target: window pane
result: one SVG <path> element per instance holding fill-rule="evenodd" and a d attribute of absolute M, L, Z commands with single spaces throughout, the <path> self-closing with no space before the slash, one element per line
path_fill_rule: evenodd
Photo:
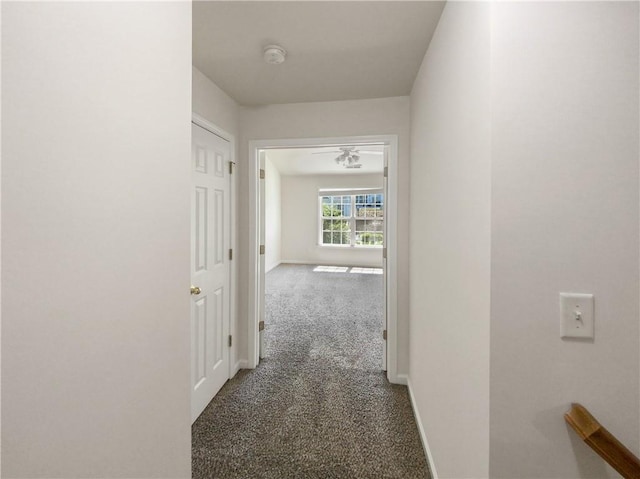
<path fill-rule="evenodd" d="M 323 231 L 323 244 L 348 245 L 350 245 L 350 239 L 351 235 L 349 231 Z"/>
<path fill-rule="evenodd" d="M 363 246 L 383 245 L 383 195 L 376 193 L 363 193 L 354 195 L 321 196 L 322 217 L 322 244 L 335 245 L 350 245 L 352 236 L 354 234 L 354 244 Z M 356 217 L 355 231 L 351 231 L 351 224 L 349 218 Z"/>
<path fill-rule="evenodd" d="M 342 215 L 339 209 L 336 205 L 330 204 L 328 205 L 323 205 L 323 216 L 326 217 L 334 217 Z"/>
<path fill-rule="evenodd" d="M 341 219 L 323 219 L 323 244 L 350 245 L 351 234 L 349 221 Z"/>
<path fill-rule="evenodd" d="M 355 199 L 356 201 L 356 209 L 355 216 L 358 218 L 383 218 L 383 208 L 382 195 L 376 194 L 368 194 L 366 195 L 356 195 Z"/>
<path fill-rule="evenodd" d="M 367 232 L 360 235 L 360 243 L 358 244 L 367 245 L 379 246 L 383 245 L 383 235 L 384 234 L 380 233 Z"/>
<path fill-rule="evenodd" d="M 355 245 L 384 245 L 383 231 L 384 226 L 382 219 L 358 219 L 356 222 L 356 236 Z"/>
<path fill-rule="evenodd" d="M 348 227 L 348 223 L 345 221 L 341 221 L 333 220 L 331 229 L 335 231 L 344 231 L 349 229 Z"/>
<path fill-rule="evenodd" d="M 383 221 L 378 219 L 371 220 L 356 220 L 356 232 L 383 232 Z"/>
<path fill-rule="evenodd" d="M 356 198 L 356 217 L 364 217 L 366 214 L 366 197 L 363 195 L 357 195 Z"/>
<path fill-rule="evenodd" d="M 362 232 L 360 233 L 356 233 L 356 240 L 355 244 L 358 245 L 379 246 L 383 246 L 383 233 L 371 232 Z"/>
<path fill-rule="evenodd" d="M 322 196 L 322 217 L 349 217 L 351 214 L 351 197 L 347 196 Z"/>

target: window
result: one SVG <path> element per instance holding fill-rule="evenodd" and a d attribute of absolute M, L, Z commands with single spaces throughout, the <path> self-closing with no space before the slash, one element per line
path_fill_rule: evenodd
<path fill-rule="evenodd" d="M 319 241 L 320 245 L 354 246 L 361 247 L 382 246 L 384 242 L 384 204 L 382 190 L 377 189 L 373 190 L 351 190 L 343 192 L 335 191 L 320 191 L 319 195 L 320 213 L 320 228 Z"/>

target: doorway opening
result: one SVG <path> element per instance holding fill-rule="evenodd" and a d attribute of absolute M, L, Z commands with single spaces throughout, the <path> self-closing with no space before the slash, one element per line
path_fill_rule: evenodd
<path fill-rule="evenodd" d="M 248 368 L 256 368 L 265 351 L 265 297 L 266 273 L 281 263 L 310 265 L 314 273 L 379 276 L 370 280 L 381 281 L 382 312 L 378 332 L 381 337 L 380 369 L 385 370 L 388 380 L 393 383 L 403 383 L 397 372 L 397 269 L 396 265 L 397 197 L 397 137 L 393 135 L 376 136 L 252 141 L 249 146 L 249 190 L 250 212 L 249 239 L 249 312 L 247 325 L 248 341 Z M 274 202 L 274 191 L 266 186 L 268 175 L 277 175 L 279 184 L 285 183 L 287 192 L 280 195 L 280 205 L 270 209 L 267 205 Z M 283 239 L 286 249 L 276 253 L 274 246 Z M 286 231 L 282 231 L 282 221 L 287 221 Z M 291 222 L 290 214 L 298 219 Z M 318 158 L 327 161 L 309 161 Z"/>

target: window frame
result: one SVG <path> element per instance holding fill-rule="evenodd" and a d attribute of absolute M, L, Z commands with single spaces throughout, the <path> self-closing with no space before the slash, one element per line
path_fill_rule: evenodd
<path fill-rule="evenodd" d="M 324 248 L 346 248 L 369 249 L 380 249 L 384 247 L 386 239 L 386 199 L 384 193 L 384 188 L 350 188 L 348 189 L 332 189 L 328 190 L 320 189 L 318 192 L 318 202 L 317 213 L 318 217 L 317 228 L 317 246 Z M 356 220 L 368 219 L 356 217 L 355 197 L 362 195 L 372 195 L 370 194 L 382 195 L 382 208 L 383 214 L 382 218 L 383 224 L 383 240 L 381 245 L 359 245 L 355 244 L 356 238 Z M 323 219 L 339 219 L 348 221 L 350 230 L 350 244 L 325 244 L 323 241 Z M 329 196 L 351 196 L 351 213 L 350 217 L 343 216 L 337 217 L 324 217 L 322 198 Z"/>

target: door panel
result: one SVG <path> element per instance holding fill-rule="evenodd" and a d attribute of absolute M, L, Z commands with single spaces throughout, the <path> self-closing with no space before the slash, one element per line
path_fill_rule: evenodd
<path fill-rule="evenodd" d="M 203 187 L 195 187 L 195 232 L 194 245 L 196 257 L 195 258 L 195 272 L 201 272 L 207 269 L 207 234 L 208 230 L 207 219 L 207 208 L 208 204 L 207 193 L 207 189 Z"/>
<path fill-rule="evenodd" d="M 192 285 L 199 288 L 199 292 L 192 293 L 191 321 L 192 327 L 192 371 L 191 376 L 192 422 L 198 417 L 229 377 L 229 348 L 227 340 L 229 334 L 230 288 L 230 261 L 226 253 L 230 247 L 230 180 L 227 166 L 230 159 L 230 144 L 216 135 L 194 124 L 192 128 L 192 234 L 191 275 Z"/>
<path fill-rule="evenodd" d="M 207 298 L 203 298 L 195 302 L 195 309 L 194 313 L 195 321 L 195 328 L 197 329 L 195 345 L 196 345 L 196 350 L 194 356 L 195 362 L 194 367 L 195 378 L 194 383 L 196 389 L 200 386 L 206 375 L 206 343 L 205 339 L 206 333 L 206 320 Z"/>
<path fill-rule="evenodd" d="M 224 290 L 221 288 L 213 292 L 212 297 L 213 302 L 214 322 L 216 329 L 215 333 L 212 338 L 213 351 L 212 352 L 214 369 L 223 361 L 225 348 L 222 326 L 224 320 L 223 315 L 224 311 L 223 304 Z"/>
<path fill-rule="evenodd" d="M 215 256 L 214 263 L 216 266 L 224 263 L 225 231 L 224 197 L 225 191 L 217 189 L 214 192 L 214 216 L 215 220 L 213 236 L 214 236 L 214 246 Z"/>

